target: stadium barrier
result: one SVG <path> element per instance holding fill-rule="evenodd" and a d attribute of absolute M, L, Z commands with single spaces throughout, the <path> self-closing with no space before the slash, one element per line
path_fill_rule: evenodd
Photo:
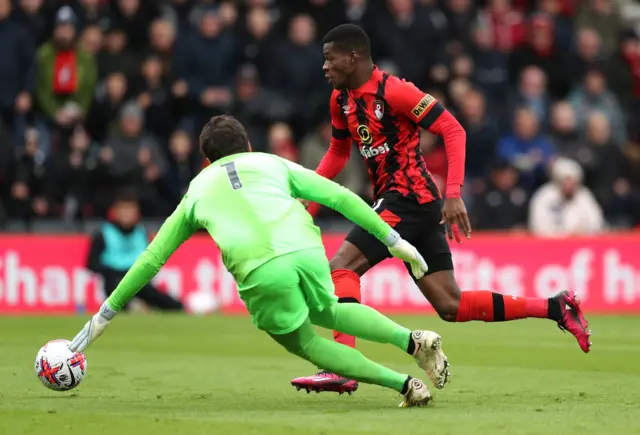
<path fill-rule="evenodd" d="M 471 241 L 453 247 L 457 279 L 462 289 L 488 289 L 519 296 L 547 297 L 567 287 L 576 290 L 583 297 L 585 310 L 604 313 L 640 313 L 640 235 L 617 235 L 559 240 L 544 240 L 522 235 L 475 235 Z M 101 281 L 84 268 L 89 239 L 82 235 L 4 235 L 0 237 L 0 314 L 69 314 L 95 311 L 103 299 Z M 220 253 L 206 236 L 196 236 L 183 245 L 160 272 L 155 281 L 164 290 L 182 299 L 194 292 L 209 292 L 215 296 L 223 313 L 243 313 L 245 308 L 236 293 L 234 281 L 222 265 Z M 427 313 L 433 311 L 399 262 L 388 260 L 365 274 L 362 285 L 364 302 L 386 313 Z M 323 237 L 328 254 L 334 254 L 345 235 L 331 234 Z"/>

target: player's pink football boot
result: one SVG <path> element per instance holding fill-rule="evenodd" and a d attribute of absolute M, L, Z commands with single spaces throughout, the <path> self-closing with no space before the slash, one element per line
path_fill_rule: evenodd
<path fill-rule="evenodd" d="M 291 383 L 298 391 L 302 389 L 306 390 L 309 394 L 312 390 L 317 393 L 324 392 L 337 392 L 341 395 L 345 393 L 351 394 L 358 389 L 358 382 L 354 380 L 350 380 L 333 373 L 329 373 L 323 371 L 312 376 L 297 378 L 291 381 Z"/>
<path fill-rule="evenodd" d="M 559 303 L 562 313 L 562 320 L 557 323 L 561 330 L 570 332 L 576 339 L 583 352 L 588 353 L 592 344 L 590 340 L 591 331 L 588 328 L 588 322 L 584 317 L 580 307 L 580 302 L 575 292 L 571 291 L 563 291 L 554 297 Z"/>

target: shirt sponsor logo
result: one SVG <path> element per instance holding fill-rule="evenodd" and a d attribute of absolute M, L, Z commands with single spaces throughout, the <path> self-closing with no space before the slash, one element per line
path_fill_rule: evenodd
<path fill-rule="evenodd" d="M 359 125 L 357 128 L 357 133 L 359 136 L 361 140 L 362 144 L 368 145 L 372 143 L 372 138 L 371 133 L 367 126 L 365 125 Z"/>
<path fill-rule="evenodd" d="M 367 159 L 376 157 L 380 155 L 388 153 L 390 149 L 389 145 L 386 143 L 380 146 L 374 147 L 364 147 L 364 146 L 360 148 L 360 152 L 363 157 Z"/>

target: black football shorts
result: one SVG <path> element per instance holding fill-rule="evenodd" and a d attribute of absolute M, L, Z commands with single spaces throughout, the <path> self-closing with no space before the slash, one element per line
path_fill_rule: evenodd
<path fill-rule="evenodd" d="M 446 237 L 445 226 L 440 224 L 442 216 L 442 200 L 421 204 L 411 197 L 405 197 L 396 192 L 390 192 L 385 194 L 373 204 L 374 210 L 407 241 L 413 244 L 424 258 L 429 268 L 427 274 L 448 270 L 453 270 L 453 265 L 451 253 Z M 372 267 L 390 257 L 387 247 L 372 235 L 357 225 L 349 233 L 346 240 L 356 246 L 365 256 Z M 409 265 L 405 264 L 410 274 L 411 272 Z"/>

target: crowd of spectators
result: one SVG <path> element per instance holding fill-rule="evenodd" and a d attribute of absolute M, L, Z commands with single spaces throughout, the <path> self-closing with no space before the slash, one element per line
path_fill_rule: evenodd
<path fill-rule="evenodd" d="M 198 0 L 0 0 L 0 223 L 10 219 L 52 218 L 70 220 L 104 216 L 119 187 L 136 188 L 144 217 L 164 217 L 170 212 L 203 164 L 197 145 L 197 132 L 209 116 L 231 112 L 247 126 L 253 149 L 274 153 L 314 169 L 328 147 L 331 134 L 328 105 L 330 89 L 323 76 L 321 40 L 324 33 L 343 21 L 360 24 L 370 34 L 375 62 L 386 71 L 404 77 L 441 100 L 467 130 L 465 198 L 476 229 L 529 229 L 546 234 L 594 233 L 609 228 L 629 228 L 640 224 L 640 48 L 638 36 L 622 17 L 619 0 Z M 372 190 L 358 152 L 336 180 L 367 199 Z M 429 167 L 441 184 L 446 177 L 446 155 L 438 138 L 423 132 L 422 148 Z M 589 222 L 573 222 L 587 215 Z"/>

